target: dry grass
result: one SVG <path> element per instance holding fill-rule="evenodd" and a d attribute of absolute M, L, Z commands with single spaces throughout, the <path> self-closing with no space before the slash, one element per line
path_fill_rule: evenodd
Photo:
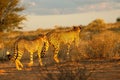
<path fill-rule="evenodd" d="M 97 19 L 93 21 L 88 25 L 84 28 L 83 28 L 81 33 L 80 36 L 81 40 L 80 41 L 79 47 L 80 48 L 76 49 L 73 44 L 71 47 L 71 52 L 70 57 L 71 55 L 71 60 L 79 59 L 92 58 L 106 58 L 119 57 L 120 41 L 120 32 L 119 34 L 120 28 L 119 29 L 120 25 L 119 23 L 111 23 L 107 24 L 101 19 Z M 5 52 L 6 50 L 10 50 L 12 53 L 12 49 L 14 45 L 15 40 L 16 42 L 17 37 L 22 36 L 20 35 L 24 36 L 29 39 L 35 38 L 38 34 L 45 34 L 50 31 L 53 30 L 62 31 L 71 29 L 71 27 L 67 27 L 65 28 L 57 26 L 55 29 L 39 29 L 35 31 L 21 32 L 18 31 L 6 33 L 1 33 L 0 36 L 1 37 L 0 42 L 0 47 L 1 51 Z M 59 57 L 61 57 L 64 61 L 66 55 L 63 53 L 66 53 L 66 45 L 63 45 L 61 48 L 60 53 Z M 53 54 L 53 52 L 49 50 L 51 52 L 47 52 Z M 62 49 L 62 47 L 63 47 L 65 48 Z M 1 55 L 0 57 L 2 57 Z M 2 55 L 2 52 L 1 53 Z"/>
<path fill-rule="evenodd" d="M 99 19 L 92 22 L 84 28 L 80 34 L 80 43 L 78 48 L 75 47 L 73 43 L 71 46 L 70 54 L 68 57 L 66 53 L 65 55 L 67 49 L 66 45 L 61 45 L 61 49 L 59 53 L 59 58 L 62 63 L 69 61 L 75 62 L 79 62 L 82 60 L 103 60 L 112 60 L 114 59 L 119 60 L 120 58 L 120 23 L 112 23 L 106 24 L 103 20 Z M 18 32 L 4 33 L 0 33 L 0 60 L 5 59 L 5 52 L 8 50 L 12 51 L 11 52 L 12 54 L 13 50 L 14 42 L 15 42 L 17 37 L 21 36 L 21 35 L 31 39 L 35 37 L 39 34 L 45 34 L 51 30 L 62 31 L 71 29 L 71 27 L 61 28 L 62 27 L 57 27 L 54 29 L 49 29 L 47 30 L 39 29 L 35 31 L 23 32 Z M 43 80 L 80 80 L 88 80 L 91 74 L 87 68 L 83 66 L 82 68 L 78 67 L 73 70 L 74 67 L 72 65 L 72 68 L 69 68 L 65 66 L 60 66 L 60 64 L 57 65 L 59 66 L 55 66 L 55 67 L 59 73 L 60 74 L 55 75 L 50 73 L 46 74 L 47 78 L 46 76 Z M 51 65 L 56 65 L 53 59 L 53 49 L 51 45 L 50 47 L 43 62 L 46 66 Z M 22 58 L 23 62 L 27 62 L 29 59 L 29 54 L 25 54 L 23 60 Z M 4 70 L 2 70 L 1 69 L 0 74 L 4 74 Z M 34 55 L 35 60 L 38 58 L 36 57 L 38 56 Z M 49 70 L 47 66 L 46 70 Z"/>
<path fill-rule="evenodd" d="M 99 58 L 103 58 L 101 59 L 105 58 L 107 59 L 111 58 L 111 59 L 116 57 L 117 60 L 120 56 L 119 52 L 120 48 L 120 37 L 119 33 L 117 33 L 110 31 L 106 30 L 98 34 L 91 35 L 89 35 L 93 37 L 90 39 L 84 40 L 84 37 L 83 40 L 80 41 L 80 45 L 79 49 L 80 51 L 83 55 L 83 57 L 86 56 L 84 57 L 91 58 L 97 58 L 95 59 Z"/>

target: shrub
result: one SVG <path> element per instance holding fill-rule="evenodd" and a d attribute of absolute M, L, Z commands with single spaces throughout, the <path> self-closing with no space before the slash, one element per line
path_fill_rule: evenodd
<path fill-rule="evenodd" d="M 97 19 L 93 21 L 87 25 L 86 30 L 90 31 L 94 31 L 98 32 L 102 30 L 106 27 L 106 24 L 103 19 Z"/>
<path fill-rule="evenodd" d="M 111 59 L 115 57 L 120 57 L 119 51 L 120 47 L 120 43 L 118 43 L 119 41 L 120 40 L 112 39 L 114 37 L 108 37 L 110 38 L 106 37 L 103 37 L 105 38 L 100 38 L 98 39 L 94 38 L 90 41 L 89 42 L 85 49 L 86 54 L 90 57 L 88 58 L 90 58 L 94 59 L 92 58 L 96 59 L 100 58 L 103 59 L 101 58 Z"/>

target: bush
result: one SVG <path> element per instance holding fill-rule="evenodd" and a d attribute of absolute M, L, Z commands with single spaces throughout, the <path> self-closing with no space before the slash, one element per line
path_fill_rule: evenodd
<path fill-rule="evenodd" d="M 86 45 L 85 51 L 89 58 L 96 59 L 104 59 L 102 58 L 109 59 L 113 59 L 115 57 L 120 57 L 120 53 L 119 55 L 120 50 L 118 49 L 120 49 L 120 45 L 119 40 L 114 39 L 110 39 L 114 37 L 109 38 L 105 37 L 106 38 L 100 39 L 101 38 L 97 39 L 94 38 L 90 41 L 89 41 L 88 45 Z"/>
<path fill-rule="evenodd" d="M 98 32 L 102 30 L 106 27 L 106 24 L 103 19 L 97 19 L 93 21 L 87 25 L 86 30 L 90 31 L 94 31 Z"/>

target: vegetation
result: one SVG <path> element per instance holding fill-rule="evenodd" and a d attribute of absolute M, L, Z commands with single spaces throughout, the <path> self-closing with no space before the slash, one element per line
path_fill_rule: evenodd
<path fill-rule="evenodd" d="M 108 24 L 104 22 L 105 21 L 101 19 L 97 19 L 93 21 L 89 24 L 83 28 L 82 29 L 82 30 L 80 34 L 80 38 L 81 38 L 78 50 L 76 51 L 75 52 L 76 48 L 75 50 L 76 47 L 72 47 L 71 45 L 71 51 L 70 55 L 72 58 L 72 60 L 78 59 L 91 58 L 109 58 L 113 59 L 111 58 L 118 56 L 116 57 L 120 57 L 119 51 L 120 47 L 119 48 L 120 44 L 120 24 L 118 23 L 114 23 L 112 24 L 108 23 Z M 5 51 L 6 49 L 4 48 L 6 48 L 10 50 L 11 50 L 14 43 L 17 37 L 22 35 L 23 36 L 24 36 L 29 39 L 34 39 L 37 35 L 41 33 L 46 34 L 48 32 L 53 30 L 62 31 L 71 29 L 71 27 L 57 27 L 59 28 L 51 29 L 39 29 L 35 31 L 23 32 L 16 31 L 8 33 L 2 33 L 0 34 L 1 40 L 0 38 L 1 45 L 5 44 L 4 45 L 4 46 L 5 47 L 1 46 L 0 45 L 1 51 L 3 47 Z M 61 54 L 66 52 L 66 45 L 62 45 L 62 46 L 60 52 L 61 55 L 58 56 L 61 57 L 62 60 L 63 59 L 65 58 L 61 56 L 66 56 L 63 54 Z M 62 49 L 63 48 L 64 46 L 64 49 Z M 52 55 L 52 50 L 51 53 Z M 79 56 L 81 57 L 78 57 Z"/>
<path fill-rule="evenodd" d="M 45 79 L 46 80 L 88 80 L 92 74 L 95 69 L 94 68 L 90 70 L 84 65 L 82 67 L 79 65 L 78 64 L 80 63 L 75 64 L 77 65 L 73 64 L 75 65 L 67 65 L 61 64 L 56 66 L 57 70 L 58 70 L 58 74 L 56 73 L 57 74 L 53 73 L 49 73 L 45 74 L 48 76 L 46 77 L 43 76 L 43 80 Z M 46 70 L 49 71 L 48 67 L 46 67 Z"/>
<path fill-rule="evenodd" d="M 0 32 L 9 31 L 11 31 L 15 29 L 22 29 L 22 26 L 19 25 L 21 24 L 24 19 L 25 21 L 25 16 L 23 16 L 17 13 L 23 11 L 24 9 L 24 7 L 20 6 L 19 5 L 19 1 L 21 0 L 0 0 Z"/>
<path fill-rule="evenodd" d="M 86 30 L 93 31 L 98 31 L 103 30 L 106 26 L 106 24 L 103 19 L 97 19 L 88 24 L 86 28 L 88 29 Z"/>
<path fill-rule="evenodd" d="M 93 68 L 95 69 L 91 69 L 91 66 L 87 67 L 86 67 L 87 65 L 86 64 L 88 63 L 93 66 L 92 61 L 97 61 L 95 63 L 99 60 L 99 61 L 103 60 L 104 61 L 116 61 L 120 59 L 120 23 L 116 22 L 117 23 L 105 23 L 105 21 L 101 19 L 96 19 L 89 24 L 83 27 L 80 34 L 80 40 L 79 47 L 77 48 L 72 44 L 70 51 L 70 55 L 68 56 L 65 54 L 67 51 L 67 46 L 62 44 L 60 48 L 60 53 L 58 56 L 60 60 L 63 63 L 55 64 L 55 63 L 53 59 L 53 47 L 50 46 L 50 48 L 47 53 L 43 64 L 46 66 L 42 67 L 34 67 L 32 68 L 36 68 L 39 70 L 36 70 L 33 74 L 37 72 L 37 76 L 41 76 L 39 78 L 43 80 L 83 80 L 89 80 L 89 78 L 95 74 L 94 70 L 96 70 L 96 67 Z M 61 27 L 57 26 L 59 27 L 55 27 L 55 29 L 39 29 L 35 31 L 22 32 L 18 31 L 11 32 L 7 33 L 0 33 L 0 60 L 6 60 L 5 54 L 6 50 L 10 50 L 12 53 L 13 47 L 15 45 L 13 45 L 17 37 L 22 36 L 20 35 L 24 36 L 29 39 L 34 39 L 37 35 L 41 33 L 45 34 L 50 31 L 63 31 L 71 29 L 73 27 Z M 30 60 L 27 58 L 29 58 L 28 54 L 25 54 L 23 58 L 22 57 L 23 62 L 28 62 L 25 60 Z M 82 63 L 84 60 L 89 62 Z M 101 63 L 97 63 L 100 64 L 97 66 L 102 66 Z M 72 66 L 72 62 L 78 64 L 73 64 Z M 78 65 L 79 63 L 82 67 L 82 68 Z M 41 72 L 39 69 L 42 69 Z M 37 58 L 36 56 L 35 59 Z M 55 72 L 53 71 L 56 70 Z M 67 56 L 67 58 L 65 57 Z M 91 61 L 90 63 L 89 61 Z M 27 66 L 26 68 L 28 68 Z M 104 68 L 103 66 L 102 68 Z M 51 73 L 50 71 L 51 69 Z M 84 65 L 81 65 L 82 64 Z M 30 73 L 31 75 L 31 72 Z"/>

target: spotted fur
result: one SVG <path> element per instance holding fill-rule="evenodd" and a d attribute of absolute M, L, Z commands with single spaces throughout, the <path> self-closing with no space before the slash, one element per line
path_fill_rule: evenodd
<path fill-rule="evenodd" d="M 67 54 L 69 54 L 71 44 L 74 42 L 75 42 L 75 45 L 78 46 L 79 42 L 79 36 L 81 28 L 80 26 L 76 26 L 78 27 L 74 27 L 70 30 L 64 31 L 52 31 L 48 33 L 47 32 L 47 36 L 49 44 L 51 44 L 54 48 L 54 59 L 58 64 L 59 62 L 58 55 L 60 48 L 60 44 L 66 44 L 67 46 Z"/>
<path fill-rule="evenodd" d="M 49 44 L 48 43 L 47 39 L 45 35 L 40 35 L 40 36 L 33 40 L 28 40 L 24 38 L 20 38 L 15 42 L 14 49 L 14 54 L 11 58 L 9 55 L 10 60 L 15 62 L 16 66 L 16 67 L 18 70 L 22 70 L 23 66 L 23 65 L 20 60 L 21 60 L 22 57 L 24 53 L 25 48 L 30 54 L 30 61 L 28 65 L 31 66 L 33 65 L 33 53 L 37 51 L 38 53 L 39 62 L 41 66 L 43 65 L 41 57 L 43 53 L 44 55 L 45 53 L 48 49 Z M 43 49 L 45 50 L 42 50 Z"/>

